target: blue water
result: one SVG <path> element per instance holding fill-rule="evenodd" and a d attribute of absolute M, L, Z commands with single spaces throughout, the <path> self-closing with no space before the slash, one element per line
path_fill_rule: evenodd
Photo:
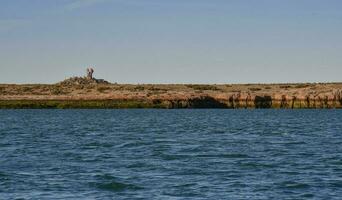
<path fill-rule="evenodd" d="M 338 199 L 342 197 L 342 110 L 0 110 L 0 199 Z"/>

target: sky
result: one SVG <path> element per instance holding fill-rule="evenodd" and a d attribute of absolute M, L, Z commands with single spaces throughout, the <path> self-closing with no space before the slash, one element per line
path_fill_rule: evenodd
<path fill-rule="evenodd" d="M 0 83 L 55 83 L 72 76 L 84 76 L 88 66 L 94 66 L 94 77 L 118 83 L 195 83 L 201 84 L 224 83 L 278 83 L 301 82 L 342 82 L 342 0 L 336 0 L 28 0 L 0 0 Z"/>

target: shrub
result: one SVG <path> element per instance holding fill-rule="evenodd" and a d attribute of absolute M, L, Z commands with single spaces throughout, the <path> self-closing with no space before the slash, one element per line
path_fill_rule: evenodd
<path fill-rule="evenodd" d="M 305 88 L 310 86 L 310 84 L 298 84 L 300 85 L 296 85 L 295 88 Z"/>
<path fill-rule="evenodd" d="M 280 85 L 279 88 L 285 89 L 292 88 L 292 86 L 288 85 Z"/>
<path fill-rule="evenodd" d="M 260 88 L 249 88 L 250 91 L 259 91 L 263 89 Z"/>
<path fill-rule="evenodd" d="M 97 91 L 101 93 L 104 93 L 105 91 L 110 89 L 110 87 L 105 86 L 101 86 L 97 88 Z"/>
<path fill-rule="evenodd" d="M 155 91 L 161 91 L 163 92 L 168 91 L 166 89 L 154 87 L 152 87 L 148 90 Z"/>
<path fill-rule="evenodd" d="M 139 86 L 141 85 L 137 86 L 133 89 L 135 90 L 138 91 L 142 91 L 146 89 L 145 88 L 144 86 Z"/>
<path fill-rule="evenodd" d="M 195 85 L 186 85 L 186 86 L 195 90 L 219 90 L 216 86 L 210 85 L 199 85 L 193 84 Z"/>
<path fill-rule="evenodd" d="M 55 86 L 51 86 L 50 89 L 51 94 L 55 95 L 59 95 L 66 94 L 66 93 L 63 89 L 63 88 L 57 85 L 53 85 Z"/>
<path fill-rule="evenodd" d="M 59 88 L 53 88 L 51 91 L 51 93 L 55 95 L 59 95 L 63 94 L 63 91 Z"/>
<path fill-rule="evenodd" d="M 22 92 L 31 92 L 32 90 L 32 88 L 30 87 L 23 87 L 22 90 Z"/>

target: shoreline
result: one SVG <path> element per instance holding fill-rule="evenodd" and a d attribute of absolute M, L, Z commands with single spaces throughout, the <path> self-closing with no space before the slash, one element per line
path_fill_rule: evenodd
<path fill-rule="evenodd" d="M 12 108 L 16 109 L 25 108 L 58 108 L 62 109 L 73 108 L 108 108 L 112 109 L 129 108 L 149 108 L 172 109 L 195 108 L 203 108 L 244 109 L 248 108 L 301 109 L 329 109 L 342 108 L 342 83 L 310 83 L 288 84 L 222 84 L 218 85 L 214 84 L 210 85 L 198 84 L 141 84 L 137 85 L 129 84 L 94 83 L 86 84 L 75 84 L 71 83 L 65 84 L 62 82 L 57 84 L 30 84 L 24 85 L 0 84 L 0 109 Z"/>

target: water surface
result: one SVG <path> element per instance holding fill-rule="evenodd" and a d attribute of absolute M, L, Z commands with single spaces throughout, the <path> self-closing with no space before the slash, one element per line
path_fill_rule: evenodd
<path fill-rule="evenodd" d="M 212 110 L 0 110 L 0 199 L 186 199 L 339 199 L 342 195 L 342 110 Z"/>

